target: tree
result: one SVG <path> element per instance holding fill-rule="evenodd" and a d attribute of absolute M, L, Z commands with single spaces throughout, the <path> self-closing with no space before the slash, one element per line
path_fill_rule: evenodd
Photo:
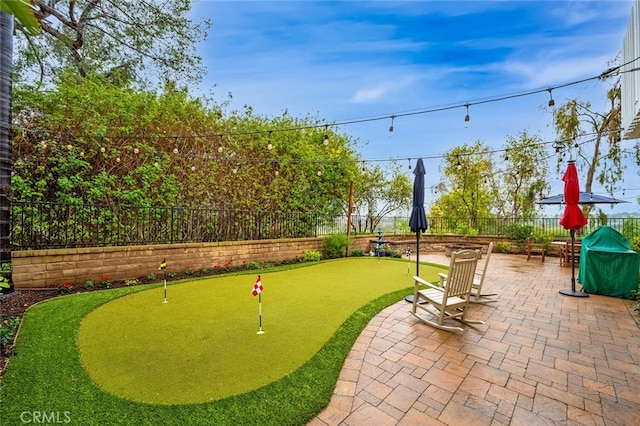
<path fill-rule="evenodd" d="M 586 179 L 581 183 L 583 192 L 591 192 L 594 178 L 612 194 L 621 178 L 623 170 L 622 159 L 626 154 L 620 149 L 621 131 L 621 93 L 620 80 L 617 79 L 607 93 L 609 107 L 607 111 L 599 112 L 592 109 L 591 103 L 573 99 L 556 109 L 553 114 L 554 126 L 564 150 L 576 153 L 583 161 L 577 164 L 587 168 Z M 588 152 L 586 148 L 577 142 L 579 138 L 584 136 L 588 134 L 593 142 L 592 151 Z M 592 206 L 585 206 L 588 213 Z"/>
<path fill-rule="evenodd" d="M 13 200 L 146 206 L 192 206 L 231 210 L 300 212 L 336 215 L 346 212 L 349 184 L 357 174 L 357 159 L 348 137 L 326 130 L 315 118 L 293 119 L 286 114 L 273 118 L 254 115 L 251 108 L 225 113 L 224 107 L 207 98 L 192 98 L 187 91 L 169 83 L 160 91 L 147 91 L 109 82 L 104 76 L 90 75 L 84 78 L 73 74 L 64 76 L 54 91 L 37 91 L 23 85 L 16 86 L 14 107 L 13 172 Z M 328 146 L 322 143 L 326 131 L 329 138 Z"/>
<path fill-rule="evenodd" d="M 363 167 L 361 172 L 354 186 L 354 206 L 358 217 L 366 219 L 363 224 L 361 220 L 352 223 L 353 231 L 358 232 L 374 232 L 384 216 L 402 209 L 407 209 L 411 208 L 412 186 L 408 177 L 401 172 L 398 165 L 394 164 L 388 175 L 378 166 L 372 167 Z"/>
<path fill-rule="evenodd" d="M 26 31 L 23 25 L 18 25 L 19 59 L 15 66 L 23 78 L 33 79 L 34 74 L 39 76 L 40 81 L 49 83 L 62 72 L 72 69 L 83 77 L 95 73 L 116 79 L 133 79 L 139 82 L 148 81 L 152 76 L 144 77 L 138 73 L 149 68 L 157 71 L 156 78 L 163 82 L 167 74 L 175 81 L 196 81 L 201 78 L 203 71 L 201 59 L 195 52 L 195 45 L 206 37 L 210 25 L 209 21 L 195 22 L 185 16 L 191 7 L 191 0 L 158 1 L 148 0 L 141 2 L 130 0 L 31 0 L 43 34 L 36 36 Z"/>
<path fill-rule="evenodd" d="M 490 202 L 491 196 L 488 186 L 488 177 L 492 176 L 493 167 L 489 148 L 479 141 L 471 145 L 465 144 L 454 148 L 446 152 L 440 169 L 443 180 L 438 184 L 438 191 L 441 195 L 436 199 L 429 215 L 431 217 L 437 212 L 451 224 L 458 223 L 463 223 L 463 229 L 457 230 L 465 232 L 476 227 L 478 217 L 488 217 L 492 206 Z"/>
<path fill-rule="evenodd" d="M 527 218 L 535 215 L 536 211 L 535 201 L 537 196 L 548 188 L 547 180 L 548 174 L 547 153 L 542 144 L 539 136 L 529 135 L 526 130 L 519 133 L 518 138 L 508 136 L 506 142 L 506 150 L 503 158 L 503 169 L 488 177 L 492 190 L 493 209 L 498 217 L 515 218 Z"/>

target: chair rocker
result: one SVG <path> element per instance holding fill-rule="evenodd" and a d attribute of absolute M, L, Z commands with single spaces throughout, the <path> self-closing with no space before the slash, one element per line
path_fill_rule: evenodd
<path fill-rule="evenodd" d="M 492 241 L 488 247 L 484 263 L 480 270 L 475 272 L 470 300 L 471 303 L 490 303 L 495 302 L 498 300 L 489 298 L 491 296 L 496 296 L 498 293 L 491 293 L 483 294 L 481 293 L 491 255 L 494 243 Z"/>
<path fill-rule="evenodd" d="M 425 281 L 418 276 L 414 276 L 414 294 L 411 314 L 421 321 L 436 328 L 448 331 L 464 331 L 461 327 L 450 326 L 443 323 L 447 320 L 454 319 L 467 324 L 484 324 L 484 321 L 466 319 L 465 315 L 470 299 L 475 271 L 480 253 L 476 250 L 464 250 L 452 253 L 448 274 L 440 273 L 440 288 Z M 425 311 L 437 319 L 437 322 L 427 319 L 418 313 L 418 309 Z"/>

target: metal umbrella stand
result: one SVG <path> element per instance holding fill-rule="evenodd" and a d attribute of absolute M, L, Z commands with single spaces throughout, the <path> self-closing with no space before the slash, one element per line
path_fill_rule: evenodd
<path fill-rule="evenodd" d="M 416 236 L 416 276 L 419 276 L 419 264 L 420 242 L 420 234 L 428 229 L 428 223 L 424 207 L 424 180 L 425 170 L 422 159 L 418 158 L 416 165 L 414 169 L 413 202 L 411 214 L 409 221 L 409 225 L 412 232 L 415 232 Z M 413 294 L 404 298 L 409 302 L 413 302 Z"/>
<path fill-rule="evenodd" d="M 569 161 L 568 167 L 562 179 L 565 183 L 564 193 L 541 199 L 536 203 L 542 205 L 566 205 L 563 216 L 560 223 L 564 228 L 570 230 L 572 258 L 572 274 L 571 289 L 561 290 L 560 294 L 578 297 L 588 297 L 587 293 L 575 290 L 575 257 L 574 253 L 575 247 L 575 232 L 588 222 L 576 204 L 612 204 L 627 203 L 627 201 L 600 195 L 589 192 L 580 192 L 577 173 L 575 165 L 575 161 Z"/>
<path fill-rule="evenodd" d="M 575 285 L 576 280 L 575 275 L 575 232 L 587 224 L 587 220 L 578 206 L 579 196 L 580 196 L 578 176 L 574 160 L 569 162 L 566 171 L 562 179 L 565 183 L 564 192 L 564 196 L 566 204 L 563 216 L 559 222 L 564 228 L 570 230 L 571 242 L 571 258 L 572 268 L 571 289 L 560 290 L 560 294 L 577 297 L 588 297 L 587 293 L 576 290 Z"/>

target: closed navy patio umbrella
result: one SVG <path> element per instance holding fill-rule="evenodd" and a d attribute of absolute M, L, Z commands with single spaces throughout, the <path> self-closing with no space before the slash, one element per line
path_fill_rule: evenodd
<path fill-rule="evenodd" d="M 424 207 L 424 181 L 425 169 L 423 164 L 423 160 L 419 158 L 414 169 L 413 202 L 411 214 L 409 221 L 410 230 L 416 233 L 416 276 L 419 276 L 419 256 L 420 248 L 419 244 L 420 238 L 420 233 L 425 232 L 428 228 L 428 223 Z"/>

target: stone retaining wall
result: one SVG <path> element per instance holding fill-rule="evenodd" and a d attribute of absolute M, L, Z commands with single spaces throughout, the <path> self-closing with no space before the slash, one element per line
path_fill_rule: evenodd
<path fill-rule="evenodd" d="M 322 251 L 322 237 L 312 238 L 204 243 L 186 243 L 167 245 L 123 246 L 19 251 L 12 252 L 12 280 L 16 289 L 33 289 L 51 287 L 67 282 L 77 285 L 83 284 L 88 278 L 96 282 L 104 276 L 113 281 L 145 277 L 151 273 L 158 274 L 158 266 L 163 259 L 167 260 L 169 271 L 183 272 L 189 269 L 198 270 L 205 268 L 211 269 L 217 266 L 222 267 L 229 262 L 233 265 L 239 265 L 245 262 L 264 262 L 291 259 L 302 256 L 306 250 Z M 490 241 L 501 240 L 472 237 L 422 235 L 420 242 L 421 251 L 444 251 L 447 244 L 463 242 L 486 245 Z M 394 235 L 384 237 L 394 249 L 403 254 L 409 246 L 415 254 L 415 235 Z M 360 249 L 368 252 L 375 247 L 375 236 L 354 236 L 351 250 Z"/>

